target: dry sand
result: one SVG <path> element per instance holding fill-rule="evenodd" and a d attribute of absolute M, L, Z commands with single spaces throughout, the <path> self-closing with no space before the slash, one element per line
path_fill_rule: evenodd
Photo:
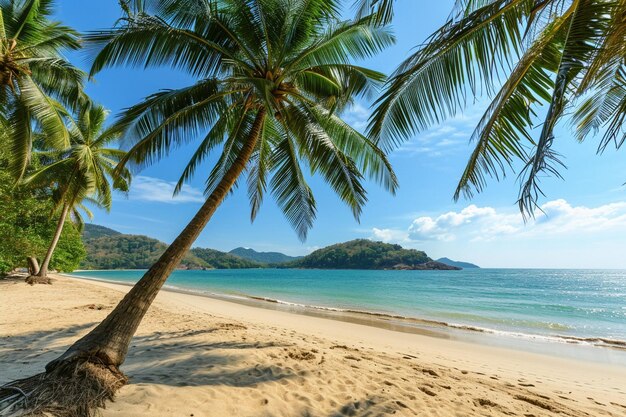
<path fill-rule="evenodd" d="M 130 382 L 103 412 L 103 416 L 239 416 L 260 417 L 423 416 L 626 416 L 626 366 L 606 365 L 386 330 L 362 325 L 247 306 L 198 296 L 162 291 L 139 329 L 123 368 L 130 377 Z M 42 371 L 46 363 L 64 351 L 70 343 L 104 318 L 129 287 L 58 277 L 53 285 L 28 286 L 19 280 L 0 280 L 0 384 Z"/>

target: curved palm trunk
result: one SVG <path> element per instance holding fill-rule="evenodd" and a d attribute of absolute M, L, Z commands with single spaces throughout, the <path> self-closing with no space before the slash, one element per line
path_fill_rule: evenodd
<path fill-rule="evenodd" d="M 262 127 L 266 111 L 262 108 L 257 114 L 248 140 L 235 160 L 215 189 L 190 222 L 159 259 L 144 275 L 115 308 L 96 328 L 72 345 L 63 355 L 46 366 L 46 371 L 50 372 L 62 366 L 75 362 L 92 362 L 115 368 L 123 363 L 132 338 L 140 323 L 162 286 L 201 232 L 243 171 L 256 146 Z"/>
<path fill-rule="evenodd" d="M 57 223 L 57 226 L 52 240 L 45 257 L 40 267 L 38 272 L 36 273 L 38 277 L 43 278 L 47 277 L 48 270 L 49 264 L 53 255 L 55 249 L 61 236 L 65 221 L 69 212 L 70 205 L 66 202 L 63 207 L 61 215 Z"/>

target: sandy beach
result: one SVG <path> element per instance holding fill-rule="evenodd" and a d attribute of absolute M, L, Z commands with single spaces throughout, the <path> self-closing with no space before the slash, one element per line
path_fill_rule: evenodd
<path fill-rule="evenodd" d="M 130 382 L 103 412 L 103 416 L 288 416 L 293 417 L 384 416 L 388 415 L 411 416 L 626 416 L 626 366 L 570 359 L 466 342 L 393 331 L 359 324 L 266 309 L 193 295 L 162 291 L 140 327 L 122 370 L 130 377 Z M 120 285 L 55 276 L 54 285 L 29 286 L 19 280 L 0 280 L 0 384 L 41 372 L 47 362 L 62 353 L 70 343 L 105 317 L 129 287 Z"/>

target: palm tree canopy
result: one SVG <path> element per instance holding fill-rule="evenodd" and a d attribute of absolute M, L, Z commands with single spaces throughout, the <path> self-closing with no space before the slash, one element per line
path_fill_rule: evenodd
<path fill-rule="evenodd" d="M 395 0 L 355 0 L 354 5 L 357 17 L 360 18 L 368 16 L 372 16 L 375 23 L 382 24 L 387 24 L 391 22 L 393 18 Z"/>
<path fill-rule="evenodd" d="M 104 126 L 108 113 L 101 105 L 85 105 L 78 113 L 76 119 L 69 122 L 70 142 L 72 146 L 62 151 L 44 151 L 37 153 L 46 163 L 23 180 L 23 184 L 35 186 L 52 186 L 56 211 L 65 205 L 69 206 L 75 221 L 79 226 L 83 224 L 81 209 L 91 218 L 91 213 L 84 204 L 86 202 L 109 210 L 112 202 L 112 188 L 128 192 L 130 181 L 130 173 L 127 169 L 115 170 L 119 162 L 125 155 L 123 151 L 109 146 L 120 139 L 120 133 Z M 38 133 L 36 142 L 44 142 L 44 134 Z"/>
<path fill-rule="evenodd" d="M 268 187 L 301 239 L 305 239 L 316 213 L 315 199 L 306 181 L 301 162 L 309 167 L 312 174 L 321 174 L 352 211 L 357 220 L 367 199 L 363 182 L 365 175 L 393 192 L 397 185 L 396 177 L 385 155 L 370 139 L 351 127 L 340 118 L 341 112 L 357 98 L 371 96 L 384 81 L 384 74 L 353 64 L 351 60 L 369 57 L 392 43 L 394 39 L 388 28 L 372 25 L 369 18 L 353 21 L 338 21 L 338 3 L 332 0 L 290 1 L 286 0 L 150 0 L 123 3 L 127 15 L 114 30 L 87 35 L 87 43 L 98 50 L 92 69 L 92 75 L 108 66 L 127 65 L 143 68 L 166 65 L 182 70 L 199 80 L 188 87 L 155 93 L 143 102 L 126 110 L 117 120 L 116 127 L 124 133 L 129 150 L 120 167 L 130 162 L 143 166 L 154 162 L 179 146 L 200 137 L 196 151 L 181 175 L 177 190 L 194 174 L 207 155 L 218 147 L 222 149 L 219 159 L 206 180 L 206 193 L 210 194 L 231 165 L 246 142 L 258 116 L 262 119 L 261 133 L 247 167 L 247 180 L 253 221 Z"/>
<path fill-rule="evenodd" d="M 73 66 L 61 55 L 64 50 L 77 50 L 80 46 L 78 32 L 51 19 L 53 0 L 0 0 L 0 118 L 3 130 L 8 131 L 7 136 L 10 140 L 14 174 L 19 178 L 24 174 L 30 155 L 33 123 L 46 133 L 50 144 L 60 149 L 68 147 L 70 142 L 69 133 L 65 124 L 66 108 L 73 108 L 81 95 L 84 73 Z"/>
<path fill-rule="evenodd" d="M 428 38 L 418 51 L 401 64 L 390 80 L 386 91 L 378 101 L 370 125 L 371 133 L 385 150 L 394 147 L 402 140 L 454 114 L 465 106 L 467 100 L 487 92 L 493 99 L 471 137 L 476 145 L 456 190 L 455 200 L 463 193 L 468 197 L 483 190 L 488 176 L 500 179 L 516 161 L 521 161 L 519 207 L 524 214 L 532 214 L 542 193 L 538 179 L 543 173 L 558 176 L 563 163 L 553 148 L 555 126 L 564 115 L 573 113 L 573 124 L 579 141 L 600 131 L 602 135 L 598 150 L 603 151 L 611 142 L 619 149 L 626 137 L 623 121 L 626 116 L 626 0 L 458 0 L 452 15 L 445 24 Z M 389 7 L 392 1 L 382 1 Z M 540 109 L 546 103 L 548 109 Z"/>

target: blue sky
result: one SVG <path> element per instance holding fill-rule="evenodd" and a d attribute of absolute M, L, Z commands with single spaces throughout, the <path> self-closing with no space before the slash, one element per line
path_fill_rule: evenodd
<path fill-rule="evenodd" d="M 623 254 L 626 228 L 626 167 L 622 153 L 609 148 L 602 156 L 596 155 L 596 141 L 578 144 L 566 123 L 559 127 L 555 148 L 564 156 L 568 169 L 562 172 L 565 180 L 546 178 L 542 184 L 547 197 L 542 200 L 545 214 L 525 224 L 515 206 L 518 189 L 514 174 L 501 182 L 491 181 L 486 191 L 471 200 L 452 201 L 452 196 L 457 180 L 472 149 L 468 139 L 486 101 L 479 101 L 454 118 L 414 137 L 389 156 L 401 183 L 397 196 L 391 196 L 374 184 L 368 184 L 369 200 L 359 224 L 320 178 L 310 183 L 318 201 L 318 218 L 305 243 L 301 243 L 269 196 L 254 224 L 249 223 L 249 206 L 245 190 L 241 188 L 226 200 L 197 241 L 196 246 L 228 250 L 240 245 L 264 251 L 274 250 L 293 255 L 301 255 L 329 244 L 356 238 L 371 238 L 424 250 L 433 258 L 444 256 L 474 262 L 487 267 L 626 268 L 626 258 Z M 129 196 L 117 195 L 111 213 L 96 211 L 94 222 L 126 233 L 144 234 L 170 243 L 202 203 L 203 174 L 210 170 L 212 158 L 177 199 L 170 198 L 173 185 L 193 150 L 192 146 L 178 149 L 160 163 L 138 173 Z M 179 72 L 167 69 L 145 71 L 122 68 L 103 71 L 89 87 L 89 93 L 114 114 L 158 90 L 186 85 L 192 80 Z M 366 62 L 368 66 L 388 73 L 445 20 L 452 7 L 452 0 L 431 2 L 398 1 L 393 27 L 397 38 L 396 45 Z M 81 31 L 103 29 L 111 26 L 121 15 L 116 0 L 63 0 L 58 2 L 57 18 Z M 369 103 L 359 103 L 343 116 L 355 127 L 362 128 L 370 113 Z M 90 57 L 87 52 L 69 56 L 78 65 L 88 69 Z"/>

